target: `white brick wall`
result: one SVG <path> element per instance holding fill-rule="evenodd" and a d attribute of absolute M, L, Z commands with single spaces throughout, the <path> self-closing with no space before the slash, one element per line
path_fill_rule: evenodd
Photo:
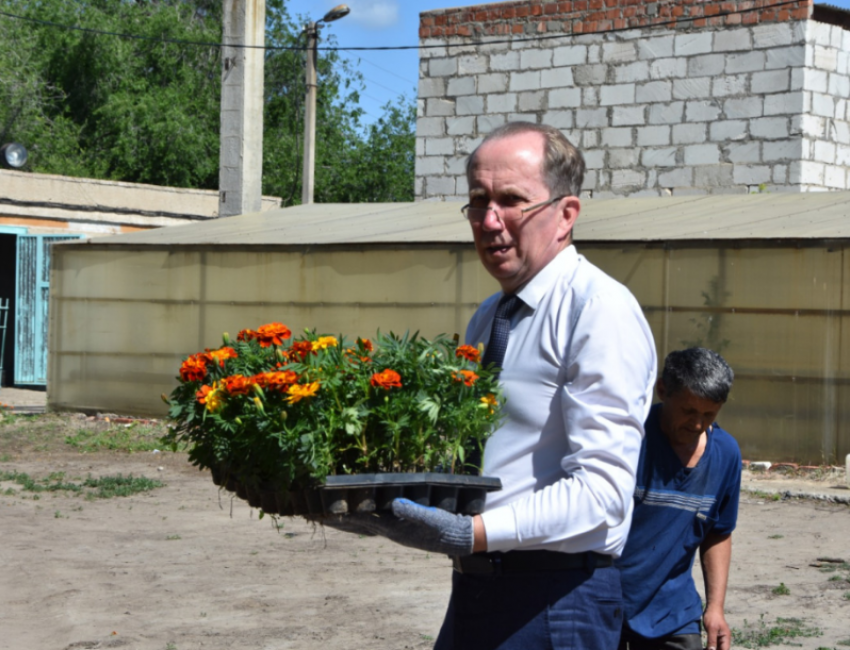
<path fill-rule="evenodd" d="M 850 163 L 850 33 L 836 27 L 803 21 L 666 33 L 636 30 L 615 34 L 556 39 L 422 50 L 417 128 L 416 193 L 420 199 L 453 199 L 466 192 L 464 159 L 486 134 L 507 121 L 518 119 L 555 125 L 582 148 L 589 169 L 584 183 L 588 194 L 602 196 L 751 191 L 759 186 L 795 189 L 847 189 Z"/>

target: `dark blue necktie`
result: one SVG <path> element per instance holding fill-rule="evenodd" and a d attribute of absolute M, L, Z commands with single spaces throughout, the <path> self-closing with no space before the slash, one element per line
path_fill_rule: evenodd
<path fill-rule="evenodd" d="M 493 364 L 501 369 L 506 352 L 510 330 L 511 320 L 518 310 L 524 304 L 520 298 L 512 294 L 506 294 L 501 299 L 497 307 L 496 313 L 491 328 L 490 336 L 482 362 L 482 367 L 486 368 Z M 478 475 L 482 459 L 480 449 L 476 447 L 467 449 L 467 458 L 465 473 L 474 475 Z"/>
<path fill-rule="evenodd" d="M 518 296 L 511 294 L 506 294 L 500 299 L 492 325 L 489 339 L 481 365 L 485 368 L 492 364 L 501 368 L 504 361 L 510 330 L 511 320 L 518 310 L 524 304 Z"/>

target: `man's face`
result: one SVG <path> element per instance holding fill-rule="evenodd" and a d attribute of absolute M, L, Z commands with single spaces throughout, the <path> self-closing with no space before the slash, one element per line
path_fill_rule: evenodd
<path fill-rule="evenodd" d="M 469 200 L 473 206 L 492 206 L 483 221 L 471 223 L 476 249 L 485 268 L 500 284 L 505 293 L 515 292 L 532 278 L 569 244 L 569 235 L 580 208 L 579 200 L 575 197 L 569 197 L 520 215 L 519 210 L 552 198 L 543 177 L 544 149 L 545 139 L 540 133 L 531 132 L 497 139 L 483 144 L 477 151 L 470 170 Z"/>
<path fill-rule="evenodd" d="M 663 383 L 660 379 L 656 388 L 662 403 L 660 418 L 661 430 L 671 441 L 683 441 L 696 438 L 703 434 L 715 420 L 723 404 L 697 396 L 687 389 L 683 388 L 671 394 L 665 390 Z"/>

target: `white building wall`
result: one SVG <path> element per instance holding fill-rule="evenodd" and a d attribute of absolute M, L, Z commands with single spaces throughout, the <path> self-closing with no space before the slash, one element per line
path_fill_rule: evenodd
<path fill-rule="evenodd" d="M 584 152 L 588 169 L 584 186 L 586 196 L 601 197 L 847 189 L 850 164 L 850 60 L 850 35 L 840 27 L 804 20 L 685 31 L 652 29 L 475 46 L 446 45 L 447 40 L 423 39 L 421 52 L 417 135 L 416 198 L 430 200 L 460 200 L 467 194 L 464 160 L 490 130 L 510 120 L 524 120 L 557 126 Z"/>

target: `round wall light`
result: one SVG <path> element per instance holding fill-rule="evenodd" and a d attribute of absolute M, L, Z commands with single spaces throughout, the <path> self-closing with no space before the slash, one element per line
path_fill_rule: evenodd
<path fill-rule="evenodd" d="M 4 145 L 0 149 L 0 162 L 3 166 L 14 169 L 20 169 L 26 164 L 28 157 L 28 153 L 25 147 L 18 143 L 9 143 Z"/>

